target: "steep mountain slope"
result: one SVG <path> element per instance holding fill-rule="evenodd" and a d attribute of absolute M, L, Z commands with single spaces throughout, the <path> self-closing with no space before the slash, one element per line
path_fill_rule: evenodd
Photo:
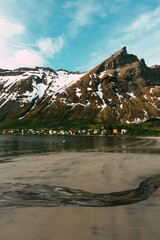
<path fill-rule="evenodd" d="M 125 46 L 102 63 L 87 73 L 69 72 L 62 70 L 55 71 L 49 68 L 40 68 L 36 67 L 35 69 L 23 68 L 17 69 L 12 71 L 0 69 L 0 122 L 6 122 L 12 119 L 21 123 L 50 124 L 54 125 L 59 124 L 76 124 L 94 122 L 103 122 L 107 124 L 122 122 L 137 122 L 144 121 L 152 117 L 160 117 L 160 66 L 156 65 L 150 68 L 147 67 L 143 59 L 139 60 L 135 55 L 127 53 Z"/>
<path fill-rule="evenodd" d="M 64 92 L 66 87 L 68 87 L 74 83 L 81 78 L 84 74 L 74 73 L 61 70 L 55 71 L 49 68 L 38 68 L 38 67 L 34 69 L 22 68 L 11 71 L 7 70 L 0 70 L 0 121 L 6 121 L 12 119 L 17 119 L 20 121 L 24 119 L 31 120 L 37 122 L 45 121 L 47 117 L 43 112 L 45 112 L 45 108 L 49 108 L 55 102 L 57 98 L 57 94 Z M 40 116 L 40 119 L 37 117 L 39 112 Z"/>

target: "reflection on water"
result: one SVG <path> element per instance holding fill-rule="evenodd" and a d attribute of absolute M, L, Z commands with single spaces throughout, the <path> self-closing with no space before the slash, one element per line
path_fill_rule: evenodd
<path fill-rule="evenodd" d="M 87 137 L 77 136 L 73 137 L 69 136 L 18 136 L 0 135 L 0 160 L 16 156 L 24 155 L 28 155 L 42 153 L 50 153 L 66 151 L 90 151 L 113 152 L 117 153 L 124 152 L 122 153 L 128 152 L 145 152 L 149 153 L 150 152 L 155 153 L 159 152 L 159 149 L 153 149 L 152 146 L 149 148 L 150 145 L 155 142 L 152 140 L 138 138 L 128 137 Z M 149 146 L 146 148 L 144 147 L 147 145 Z"/>

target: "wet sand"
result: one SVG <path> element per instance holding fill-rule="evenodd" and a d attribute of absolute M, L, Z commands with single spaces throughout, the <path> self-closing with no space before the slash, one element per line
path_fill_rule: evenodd
<path fill-rule="evenodd" d="M 148 199 L 142 202 L 131 205 L 105 208 L 85 207 L 71 207 L 73 206 L 42 208 L 43 207 L 17 208 L 4 208 L 0 209 L 1 218 L 0 219 L 0 239 L 5 240 L 75 240 L 95 240 L 129 240 L 159 240 L 160 232 L 160 216 L 159 212 L 160 204 L 160 191 L 158 190 Z M 78 153 L 73 151 L 68 153 L 60 153 L 48 155 L 33 156 L 17 158 L 10 162 L 0 164 L 0 179 L 1 183 L 21 183 L 44 184 L 82 189 L 87 191 L 101 193 L 107 193 L 128 190 L 138 187 L 139 183 L 154 174 L 160 174 L 160 154 L 116 153 L 86 152 Z M 158 147 L 158 140 L 156 146 Z"/>

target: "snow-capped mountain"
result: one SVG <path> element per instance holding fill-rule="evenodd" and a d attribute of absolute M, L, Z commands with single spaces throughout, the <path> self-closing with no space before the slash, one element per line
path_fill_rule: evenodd
<path fill-rule="evenodd" d="M 0 121 L 3 122 L 13 121 L 27 123 L 33 123 L 41 125 L 50 124 L 75 124 L 101 121 L 109 124 L 119 122 L 137 122 L 144 121 L 152 117 L 160 117 L 160 66 L 147 67 L 143 59 L 139 60 L 135 55 L 127 53 L 125 46 L 102 63 L 90 71 L 84 73 L 74 72 L 70 72 L 63 70 L 56 71 L 49 68 L 21 68 L 14 70 L 6 70 L 0 69 Z"/>

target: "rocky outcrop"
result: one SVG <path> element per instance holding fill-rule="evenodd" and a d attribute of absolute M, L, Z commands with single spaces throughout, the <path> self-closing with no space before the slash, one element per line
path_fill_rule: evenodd
<path fill-rule="evenodd" d="M 96 68 L 96 72 L 95 73 L 99 74 L 99 73 L 104 71 L 105 70 L 115 69 L 120 68 L 126 65 L 126 64 L 130 64 L 135 62 L 139 60 L 138 59 L 135 55 L 131 54 L 128 54 L 126 48 L 127 47 L 123 47 L 122 49 L 118 51 L 109 58 L 106 60 Z"/>

